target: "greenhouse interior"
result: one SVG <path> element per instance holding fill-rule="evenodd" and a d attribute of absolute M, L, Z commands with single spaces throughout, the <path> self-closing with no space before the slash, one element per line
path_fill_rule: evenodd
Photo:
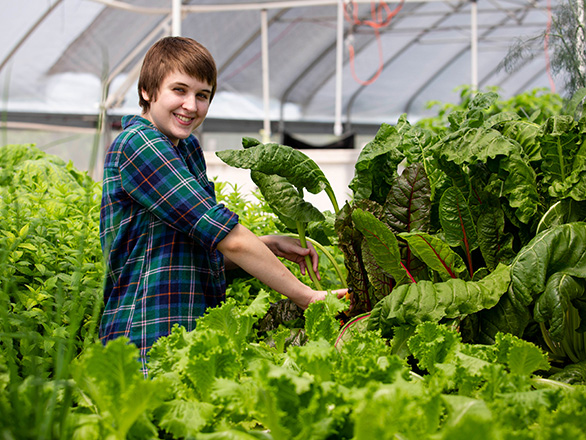
<path fill-rule="evenodd" d="M 1 0 L 0 113 L 0 439 L 169 439 L 284 440 L 487 439 L 586 439 L 586 0 Z M 178 292 L 152 293 L 149 288 L 182 290 L 164 267 L 139 266 L 133 245 L 175 249 L 184 237 L 202 247 L 211 239 L 190 236 L 202 232 L 166 225 L 182 239 L 126 237 L 125 221 L 110 213 L 112 180 L 126 178 L 108 174 L 109 148 L 121 139 L 127 115 L 144 115 L 176 151 L 177 143 L 141 106 L 138 82 L 148 49 L 169 35 L 193 39 L 209 50 L 217 70 L 217 83 L 205 120 L 194 128 L 215 208 L 237 214 L 239 223 L 268 241 L 268 246 L 296 280 L 321 295 L 303 304 L 273 286 L 272 266 L 240 265 L 221 244 L 220 217 L 207 220 L 218 236 L 197 275 L 222 288 L 221 294 L 189 293 L 189 326 L 167 315 L 188 305 Z M 146 209 L 154 219 L 180 210 L 178 200 L 140 190 L 146 199 L 162 198 Z M 291 260 L 277 242 L 311 249 Z M 114 269 L 110 252 L 127 252 L 124 269 Z M 136 287 L 136 298 L 108 296 L 110 282 L 117 292 Z M 215 259 L 217 245 L 226 250 L 226 271 Z M 109 342 L 102 332 L 105 321 L 117 326 Z M 186 169 L 195 166 L 179 152 Z M 150 344 L 155 326 L 161 334 Z M 177 222 L 192 219 L 186 211 Z"/>

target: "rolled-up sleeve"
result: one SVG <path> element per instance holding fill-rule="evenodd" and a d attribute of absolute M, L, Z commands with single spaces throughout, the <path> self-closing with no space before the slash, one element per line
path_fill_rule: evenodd
<path fill-rule="evenodd" d="M 130 197 L 166 224 L 188 235 L 206 249 L 213 250 L 238 222 L 237 215 L 222 205 L 217 203 L 212 191 L 207 188 L 207 179 L 203 182 L 191 173 L 184 160 L 171 143 L 149 130 L 140 130 L 125 143 L 120 159 L 120 175 L 122 187 Z"/>

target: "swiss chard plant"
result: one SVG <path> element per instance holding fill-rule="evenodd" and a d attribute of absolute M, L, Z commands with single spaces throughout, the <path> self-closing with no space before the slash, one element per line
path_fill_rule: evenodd
<path fill-rule="evenodd" d="M 224 150 L 216 153 L 219 158 L 229 165 L 251 170 L 251 178 L 258 187 L 267 203 L 289 231 L 296 231 L 302 246 L 307 248 L 307 239 L 313 237 L 312 243 L 323 252 L 337 270 L 341 283 L 345 286 L 345 281 L 336 261 L 323 245 L 332 245 L 331 239 L 335 238 L 332 219 L 339 210 L 338 203 L 330 183 L 318 165 L 305 154 L 291 147 L 273 143 L 264 144 L 253 138 L 243 138 L 243 150 Z M 315 194 L 325 191 L 331 201 L 334 212 L 322 212 L 304 199 L 304 190 Z M 314 284 L 319 291 L 323 289 L 313 270 L 308 257 L 306 257 L 307 269 Z"/>
<path fill-rule="evenodd" d="M 488 93 L 474 96 L 466 111 L 458 110 L 448 116 L 450 127 L 439 135 L 408 123 L 403 116 L 395 126 L 383 125 L 374 140 L 364 148 L 357 161 L 355 177 L 350 186 L 354 192 L 354 199 L 342 209 L 336 224 L 349 275 L 348 284 L 354 288 L 353 314 L 372 313 L 369 325 L 391 336 L 401 327 L 401 333 L 423 321 L 453 321 L 470 341 L 493 342 L 497 330 L 522 335 L 529 327 L 528 308 L 533 309 L 533 301 L 514 302 L 518 311 L 511 312 L 512 302 L 508 293 L 512 270 L 519 270 L 516 257 L 530 247 L 535 236 L 557 225 L 584 220 L 586 169 L 584 131 L 586 119 L 576 120 L 563 114 L 550 117 L 540 124 L 522 118 L 516 113 L 488 113 L 498 96 Z M 570 304 L 580 312 L 582 292 L 557 293 L 557 298 L 564 298 L 555 309 L 558 323 Z M 542 322 L 552 317 L 549 309 L 546 315 L 536 312 L 535 318 Z M 555 331 L 550 335 L 560 343 L 560 333 Z M 581 244 L 579 234 L 571 237 Z M 550 310 L 556 301 L 549 299 Z M 544 270 L 549 274 L 548 261 Z M 576 287 L 582 285 L 579 276 Z"/>

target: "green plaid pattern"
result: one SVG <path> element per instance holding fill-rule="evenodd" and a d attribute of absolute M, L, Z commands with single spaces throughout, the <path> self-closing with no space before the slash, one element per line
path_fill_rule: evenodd
<path fill-rule="evenodd" d="M 223 257 L 215 247 L 238 223 L 238 216 L 216 201 L 213 183 L 207 179 L 205 162 L 199 143 L 193 135 L 175 146 L 146 119 L 136 116 L 125 116 L 123 120 L 123 131 L 112 144 L 105 156 L 102 200 L 100 218 L 100 238 L 106 262 L 104 293 L 105 308 L 100 325 L 100 338 L 104 342 L 124 335 L 139 347 L 143 364 L 147 352 L 158 338 L 169 334 L 174 324 L 179 324 L 189 330 L 194 330 L 196 318 L 202 316 L 206 308 L 215 306 L 225 299 L 226 284 Z"/>

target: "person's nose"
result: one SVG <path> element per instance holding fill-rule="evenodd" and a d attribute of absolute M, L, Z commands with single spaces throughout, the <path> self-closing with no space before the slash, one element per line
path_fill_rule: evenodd
<path fill-rule="evenodd" d="M 197 100 L 195 95 L 188 95 L 185 99 L 183 105 L 184 108 L 189 111 L 193 112 L 197 111 Z"/>

